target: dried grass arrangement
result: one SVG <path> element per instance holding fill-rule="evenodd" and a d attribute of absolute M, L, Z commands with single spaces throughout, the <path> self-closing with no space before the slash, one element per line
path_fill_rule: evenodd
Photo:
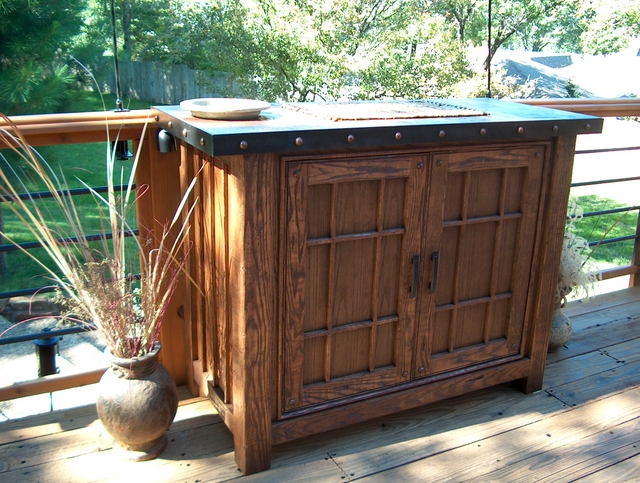
<path fill-rule="evenodd" d="M 601 278 L 601 274 L 591 256 L 593 252 L 587 240 L 574 233 L 575 224 L 583 218 L 584 211 L 574 200 L 570 198 L 568 206 L 563 245 L 556 295 L 556 302 L 561 305 L 565 305 L 567 296 L 572 292 L 589 296 L 594 285 Z"/>
<path fill-rule="evenodd" d="M 125 359 L 142 356 L 151 351 L 157 341 L 166 309 L 184 270 L 184 259 L 193 205 L 187 207 L 187 201 L 195 182 L 194 178 L 172 220 L 165 224 L 161 233 L 152 234 L 156 239 L 155 248 L 145 247 L 137 237 L 127 237 L 133 231 L 127 222 L 128 213 L 135 209 L 135 200 L 144 194 L 144 188 L 134 188 L 135 175 L 140 156 L 140 147 L 136 153 L 128 180 L 117 168 L 111 142 L 107 141 L 107 193 L 103 196 L 84 183 L 91 192 L 100 216 L 101 231 L 97 243 L 89 239 L 83 225 L 83 218 L 71 195 L 64 173 L 56 173 L 46 161 L 31 147 L 15 124 L 7 116 L 0 115 L 10 128 L 0 128 L 0 140 L 21 158 L 31 176 L 45 184 L 63 215 L 64 220 L 56 219 L 30 195 L 24 200 L 20 195 L 30 191 L 0 152 L 0 197 L 4 203 L 24 225 L 54 263 L 60 274 L 48 267 L 25 249 L 19 248 L 39 264 L 67 301 L 68 317 L 78 323 L 93 325 L 104 337 L 110 351 L 114 356 Z M 127 189 L 121 192 L 116 190 L 115 180 L 119 180 Z M 18 246 L 9 233 L 2 233 L 8 242 Z M 128 238 L 135 240 L 133 249 L 124 241 Z M 132 276 L 132 267 L 139 267 L 139 276 Z M 145 124 L 142 139 L 146 132 Z"/>

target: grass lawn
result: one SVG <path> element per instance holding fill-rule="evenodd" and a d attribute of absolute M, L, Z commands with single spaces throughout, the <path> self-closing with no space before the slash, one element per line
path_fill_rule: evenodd
<path fill-rule="evenodd" d="M 585 217 L 575 223 L 575 233 L 589 241 L 597 243 L 604 240 L 623 237 L 635 234 L 638 222 L 638 210 L 629 210 L 624 212 Z M 627 240 L 608 244 L 601 244 L 592 247 L 593 252 L 592 257 L 594 261 L 617 266 L 622 266 L 631 263 L 633 254 L 634 240 Z M 595 194 L 577 196 L 576 201 L 583 209 L 585 214 L 600 211 L 624 208 L 628 206 L 616 200 L 600 197 Z"/>

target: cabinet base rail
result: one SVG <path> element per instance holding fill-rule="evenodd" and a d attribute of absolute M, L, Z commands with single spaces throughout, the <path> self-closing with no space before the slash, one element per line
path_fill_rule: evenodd
<path fill-rule="evenodd" d="M 530 372 L 530 358 L 520 358 L 510 362 L 473 371 L 467 371 L 458 375 L 435 380 L 428 379 L 393 388 L 382 394 L 378 392 L 370 397 L 321 410 L 316 410 L 291 418 L 272 422 L 271 429 L 272 444 L 280 444 L 312 435 L 338 429 L 377 418 L 420 407 L 433 402 L 454 397 L 478 390 L 497 385 L 526 379 Z M 234 416 L 232 405 L 224 403 L 224 393 L 209 380 L 209 398 L 232 433 Z M 520 389 L 528 386 L 523 380 Z M 534 392 L 542 388 L 533 388 Z"/>

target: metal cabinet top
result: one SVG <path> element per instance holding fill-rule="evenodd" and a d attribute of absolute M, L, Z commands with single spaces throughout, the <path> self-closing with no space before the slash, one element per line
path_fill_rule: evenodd
<path fill-rule="evenodd" d="M 427 144 L 456 143 L 478 143 L 487 141 L 537 139 L 601 132 L 603 120 L 598 117 L 493 99 L 445 99 L 441 100 L 352 102 L 342 103 L 299 103 L 272 105 L 252 120 L 213 120 L 194 117 L 190 111 L 177 106 L 155 107 L 153 112 L 161 128 L 210 155 L 219 156 L 277 152 L 294 154 L 301 151 L 385 147 L 404 147 Z"/>

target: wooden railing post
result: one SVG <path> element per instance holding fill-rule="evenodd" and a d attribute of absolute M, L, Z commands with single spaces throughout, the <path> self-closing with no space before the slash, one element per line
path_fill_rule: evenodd
<path fill-rule="evenodd" d="M 136 179 L 138 190 L 146 190 L 137 203 L 138 226 L 141 238 L 153 247 L 157 241 L 151 237 L 161 234 L 165 223 L 171 221 L 181 200 L 180 172 L 180 152 L 160 153 L 157 148 L 158 128 L 149 128 L 141 146 L 140 159 Z M 173 377 L 177 385 L 184 385 L 188 379 L 185 332 L 184 327 L 185 322 L 180 315 L 184 292 L 183 284 L 179 284 L 169 305 L 163 321 L 160 337 L 162 346 L 161 359 Z"/>
<path fill-rule="evenodd" d="M 640 269 L 640 212 L 639 210 L 636 231 L 636 238 L 634 244 L 634 248 L 631 263 L 633 265 L 638 269 Z M 631 275 L 629 281 L 629 287 L 632 287 L 640 285 L 640 271 L 635 272 L 637 273 Z"/>

